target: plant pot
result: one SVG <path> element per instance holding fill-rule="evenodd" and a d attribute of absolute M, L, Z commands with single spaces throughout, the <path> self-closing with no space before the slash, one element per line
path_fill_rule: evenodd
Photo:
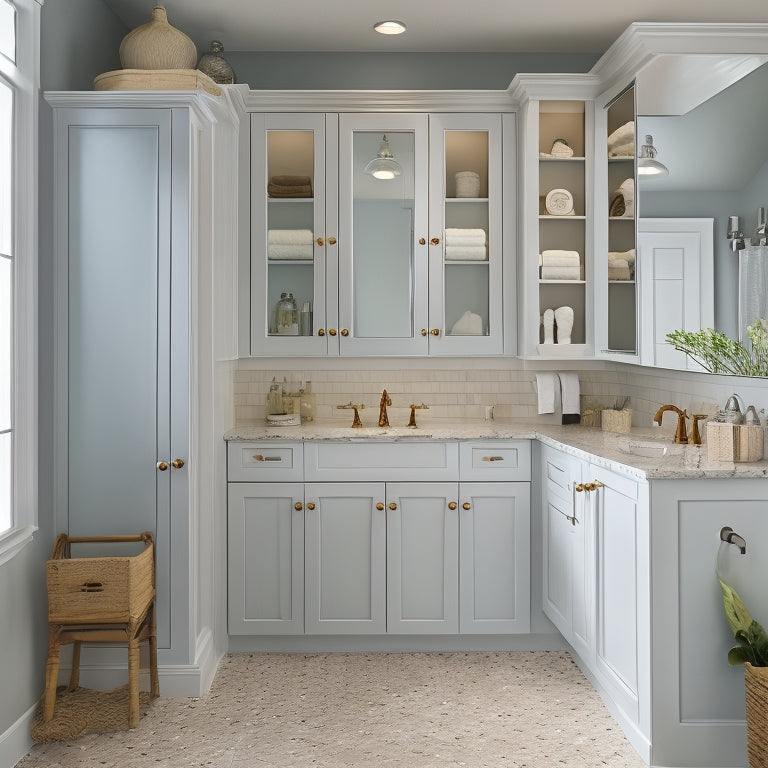
<path fill-rule="evenodd" d="M 768 768 L 768 667 L 756 667 L 747 662 L 744 666 L 745 674 L 746 711 L 748 747 L 748 760 L 751 768 Z"/>

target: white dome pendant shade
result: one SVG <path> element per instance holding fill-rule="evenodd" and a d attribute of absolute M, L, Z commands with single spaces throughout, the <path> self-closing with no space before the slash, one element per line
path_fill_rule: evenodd
<path fill-rule="evenodd" d="M 653 139 L 652 135 L 645 135 L 645 143 L 641 146 L 637 164 L 637 171 L 638 175 L 654 176 L 667 175 L 668 171 L 667 167 L 655 159 L 658 153 L 653 144 Z"/>
<path fill-rule="evenodd" d="M 377 155 L 364 167 L 364 172 L 373 176 L 374 178 L 382 180 L 389 180 L 401 175 L 402 170 L 401 167 L 394 158 L 390 150 L 388 141 L 386 135 L 383 135 Z"/>

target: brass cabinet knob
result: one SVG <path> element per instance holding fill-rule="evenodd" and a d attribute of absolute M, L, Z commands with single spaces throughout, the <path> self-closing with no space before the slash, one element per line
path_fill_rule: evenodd
<path fill-rule="evenodd" d="M 321 328 L 321 329 L 318 330 L 318 336 L 322 337 L 323 336 L 325 335 L 325 330 Z"/>
<path fill-rule="evenodd" d="M 422 237 L 422 238 L 419 239 L 418 243 L 421 245 L 425 245 L 426 243 L 426 239 Z"/>
<path fill-rule="evenodd" d="M 347 337 L 349 334 L 349 333 L 348 329 L 345 328 L 340 330 L 340 332 L 343 337 Z"/>
<path fill-rule="evenodd" d="M 303 506 L 301 502 L 296 502 L 294 506 L 294 507 L 297 511 L 301 511 L 303 508 Z"/>
<path fill-rule="evenodd" d="M 307 504 L 307 509 L 309 510 L 313 510 L 317 507 L 316 506 L 314 502 L 311 502 Z"/>
<path fill-rule="evenodd" d="M 468 510 L 471 509 L 471 505 L 469 502 L 465 502 L 461 505 L 464 510 Z"/>
<path fill-rule="evenodd" d="M 439 245 L 440 243 L 440 238 L 436 237 L 432 237 L 430 241 L 431 245 Z"/>
<path fill-rule="evenodd" d="M 436 337 L 440 335 L 440 329 L 436 328 L 434 328 L 430 330 L 430 332 L 431 334 Z"/>
<path fill-rule="evenodd" d="M 172 465 L 174 469 L 181 469 L 185 464 L 184 460 L 180 458 L 178 458 L 172 461 Z"/>
<path fill-rule="evenodd" d="M 163 461 L 159 461 L 156 465 L 157 469 L 161 471 L 165 471 L 169 469 L 169 465 L 167 462 Z"/>
<path fill-rule="evenodd" d="M 380 511 L 383 510 L 384 510 L 385 506 L 383 503 L 380 502 L 376 504 L 376 509 Z"/>
<path fill-rule="evenodd" d="M 585 484 L 579 483 L 580 484 L 576 485 L 575 490 L 577 492 L 582 492 L 586 490 Z"/>
<path fill-rule="evenodd" d="M 448 503 L 448 508 L 451 510 L 455 510 L 457 507 L 457 503 L 453 501 L 452 501 Z"/>
<path fill-rule="evenodd" d="M 328 244 L 330 245 L 334 245 L 337 243 L 337 239 L 335 237 L 331 236 L 328 239 Z"/>
<path fill-rule="evenodd" d="M 427 336 L 428 334 L 428 330 L 424 328 L 422 329 L 421 330 L 421 335 L 423 336 Z"/>
<path fill-rule="evenodd" d="M 397 504 L 393 502 L 389 504 L 389 509 L 392 510 L 396 510 L 397 508 Z"/>
<path fill-rule="evenodd" d="M 335 328 L 331 328 L 327 330 L 329 334 L 330 335 L 335 337 L 337 334 L 337 332 Z"/>
<path fill-rule="evenodd" d="M 323 246 L 325 243 L 324 244 L 324 240 L 322 237 L 318 237 L 316 240 L 317 245 L 319 246 Z"/>
<path fill-rule="evenodd" d="M 587 491 L 594 491 L 603 486 L 603 484 L 596 480 L 596 481 L 584 484 L 584 489 Z"/>

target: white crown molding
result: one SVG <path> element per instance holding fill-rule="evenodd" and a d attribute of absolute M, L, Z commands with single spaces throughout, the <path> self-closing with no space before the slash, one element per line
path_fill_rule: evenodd
<path fill-rule="evenodd" d="M 589 100 L 594 98 L 600 93 L 602 84 L 599 79 L 591 73 L 541 74 L 520 74 L 516 75 L 509 87 L 507 92 L 512 103 L 520 105 L 531 99 L 564 99 Z"/>

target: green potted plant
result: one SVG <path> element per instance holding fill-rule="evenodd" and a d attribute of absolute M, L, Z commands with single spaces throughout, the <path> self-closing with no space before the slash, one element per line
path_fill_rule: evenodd
<path fill-rule="evenodd" d="M 753 619 L 739 595 L 718 576 L 722 591 L 725 611 L 728 622 L 738 644 L 728 652 L 728 662 L 732 665 L 744 664 L 748 747 L 748 757 L 751 768 L 768 768 L 768 634 L 760 624 Z"/>

